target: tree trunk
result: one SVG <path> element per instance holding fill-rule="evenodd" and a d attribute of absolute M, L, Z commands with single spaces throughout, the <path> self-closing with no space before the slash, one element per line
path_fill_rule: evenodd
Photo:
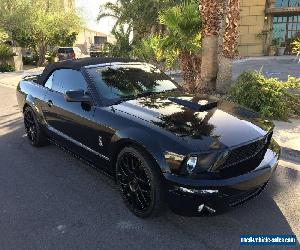
<path fill-rule="evenodd" d="M 216 89 L 218 93 L 223 93 L 227 90 L 225 90 L 226 86 L 222 85 L 228 81 L 228 79 L 226 79 L 230 74 L 231 73 L 227 71 L 232 69 L 232 67 L 229 67 L 230 69 L 227 67 L 226 63 L 232 63 L 227 61 L 223 54 L 224 39 L 227 22 L 228 6 L 228 0 L 222 0 L 223 8 L 223 17 L 221 20 L 221 25 L 219 38 L 218 43 L 218 71 L 216 85 Z"/>
<path fill-rule="evenodd" d="M 200 4 L 201 4 L 202 29 L 202 55 L 201 76 L 201 80 L 197 82 L 197 88 L 199 92 L 206 93 L 210 93 L 215 91 L 216 87 L 216 83 L 218 68 L 217 52 L 218 48 L 218 40 L 220 25 L 222 14 L 222 1 L 216 0 L 202 0 Z"/>
<path fill-rule="evenodd" d="M 45 58 L 47 51 L 47 45 L 44 43 L 43 43 L 39 46 L 38 53 L 39 59 L 37 63 L 37 65 L 38 67 L 43 66 L 45 62 Z"/>
<path fill-rule="evenodd" d="M 196 80 L 198 75 L 201 75 L 201 54 L 195 54 L 188 51 L 183 51 L 180 55 L 181 69 L 183 77 L 184 83 L 184 88 L 189 91 L 195 91 L 196 89 Z"/>
<path fill-rule="evenodd" d="M 215 91 L 218 68 L 217 57 L 217 45 L 218 37 L 215 35 L 211 35 L 209 36 L 203 37 L 202 44 L 202 57 L 201 72 L 201 76 L 200 80 L 197 84 L 197 87 L 200 92 L 205 93 L 210 93 Z"/>
<path fill-rule="evenodd" d="M 219 57 L 219 60 L 218 65 L 219 69 L 218 73 L 216 86 L 217 92 L 221 94 L 225 94 L 229 89 L 232 83 L 232 71 L 233 59 L 231 58 L 225 57 L 222 53 Z"/>
<path fill-rule="evenodd" d="M 202 53 L 198 53 L 193 56 L 193 64 L 194 76 L 195 74 L 194 79 L 192 90 L 195 91 L 197 91 L 198 82 L 199 84 L 201 81 L 201 74 L 202 58 Z"/>
<path fill-rule="evenodd" d="M 240 17 L 239 0 L 225 0 L 225 19 L 223 22 L 223 30 L 222 34 L 223 40 L 222 52 L 219 56 L 219 69 L 216 86 L 219 93 L 226 93 L 230 87 L 232 83 L 232 68 L 233 60 L 237 54 L 238 39 L 239 35 L 238 26 L 238 22 Z"/>
<path fill-rule="evenodd" d="M 195 83 L 195 73 L 193 70 L 193 66 L 191 60 L 191 56 L 190 52 L 186 51 L 182 51 L 180 55 L 181 70 L 182 72 L 184 84 L 184 88 L 188 90 L 190 90 Z"/>

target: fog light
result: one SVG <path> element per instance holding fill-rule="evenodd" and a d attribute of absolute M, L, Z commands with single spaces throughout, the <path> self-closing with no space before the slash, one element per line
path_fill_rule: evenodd
<path fill-rule="evenodd" d="M 189 173 L 193 172 L 193 171 L 195 168 L 197 164 L 197 157 L 190 157 L 187 161 L 186 166 L 187 164 L 187 170 Z"/>

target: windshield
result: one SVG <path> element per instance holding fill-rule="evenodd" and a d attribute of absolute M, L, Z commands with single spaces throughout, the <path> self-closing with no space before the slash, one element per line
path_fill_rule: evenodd
<path fill-rule="evenodd" d="M 73 48 L 59 48 L 58 51 L 58 53 L 72 53 L 73 52 Z"/>
<path fill-rule="evenodd" d="M 141 96 L 149 94 L 165 92 L 178 89 L 173 81 L 166 75 L 152 65 L 144 63 L 124 63 L 107 66 L 91 67 L 86 69 L 95 84 L 97 89 L 102 97 L 111 101 L 118 101 Z"/>

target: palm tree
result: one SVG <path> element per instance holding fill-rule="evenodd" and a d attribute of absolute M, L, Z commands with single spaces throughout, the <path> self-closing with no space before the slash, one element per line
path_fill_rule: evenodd
<path fill-rule="evenodd" d="M 240 18 L 240 11 L 239 0 L 226 0 L 225 3 L 224 15 L 225 17 L 223 21 L 222 34 L 222 48 L 221 52 L 219 56 L 219 65 L 216 88 L 217 87 L 217 92 L 224 93 L 227 91 L 231 84 L 232 80 L 232 66 L 233 60 L 237 54 L 236 49 L 237 51 L 239 33 L 238 28 L 238 22 Z"/>
<path fill-rule="evenodd" d="M 202 20 L 202 57 L 201 74 L 201 78 L 197 82 L 197 87 L 200 92 L 210 93 L 215 91 L 216 87 L 216 83 L 218 68 L 217 52 L 218 50 L 218 39 L 219 33 L 221 26 L 221 19 L 223 12 L 223 6 L 222 1 L 218 0 L 202 0 L 200 4 L 200 9 Z"/>
<path fill-rule="evenodd" d="M 112 34 L 115 38 L 116 39 L 115 43 L 106 43 L 105 45 L 105 49 L 104 49 L 108 54 L 109 56 L 116 57 L 121 57 L 125 58 L 129 57 L 131 50 L 132 52 L 133 47 L 132 42 L 130 38 L 131 28 L 130 26 L 126 27 L 123 26 L 125 25 L 119 25 L 119 26 L 114 29 L 113 28 Z"/>
<path fill-rule="evenodd" d="M 115 27 L 126 24 L 131 25 L 133 33 L 134 40 L 140 40 L 152 33 L 153 34 L 158 34 L 162 32 L 163 28 L 159 23 L 158 18 L 158 13 L 162 10 L 166 8 L 172 7 L 181 2 L 180 0 L 163 0 L 165 1 L 157 0 L 118 0 L 114 3 L 109 2 L 104 4 L 100 6 L 100 11 L 97 20 L 101 19 L 108 16 L 114 17 L 117 21 Z"/>
<path fill-rule="evenodd" d="M 185 3 L 168 9 L 160 13 L 159 17 L 160 19 L 160 23 L 166 26 L 167 30 L 165 35 L 161 39 L 161 48 L 167 59 L 175 60 L 179 58 L 186 88 L 190 90 L 195 88 L 195 82 L 197 74 L 200 74 L 201 56 L 200 57 L 201 45 L 201 33 L 200 33 L 202 22 L 200 16 L 199 18 L 198 4 L 193 1 L 186 1 Z"/>

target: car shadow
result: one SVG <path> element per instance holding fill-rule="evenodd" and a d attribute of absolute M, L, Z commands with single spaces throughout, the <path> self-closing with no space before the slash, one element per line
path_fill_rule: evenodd
<path fill-rule="evenodd" d="M 91 249 L 101 248 L 112 249 L 120 248 L 127 249 L 183 249 L 222 249 L 226 248 L 239 249 L 240 234 L 295 234 L 292 229 L 287 219 L 275 201 L 274 196 L 282 195 L 287 187 L 281 180 L 275 176 L 266 189 L 259 197 L 241 206 L 221 215 L 210 217 L 183 217 L 167 211 L 159 217 L 145 220 L 140 219 L 132 215 L 126 208 L 122 201 L 114 181 L 77 159 L 72 155 L 61 150 L 56 146 L 52 145 L 40 148 L 31 147 L 24 133 L 22 117 L 6 118 L 0 125 L 0 151 L 2 155 L 0 161 L 0 201 L 0 211 L 6 211 L 0 214 L 0 240 L 3 244 L 4 249 L 12 247 L 30 249 L 52 248 Z M 299 173 L 290 173 L 290 184 L 299 182 Z M 287 203 L 293 201 L 286 195 Z"/>

